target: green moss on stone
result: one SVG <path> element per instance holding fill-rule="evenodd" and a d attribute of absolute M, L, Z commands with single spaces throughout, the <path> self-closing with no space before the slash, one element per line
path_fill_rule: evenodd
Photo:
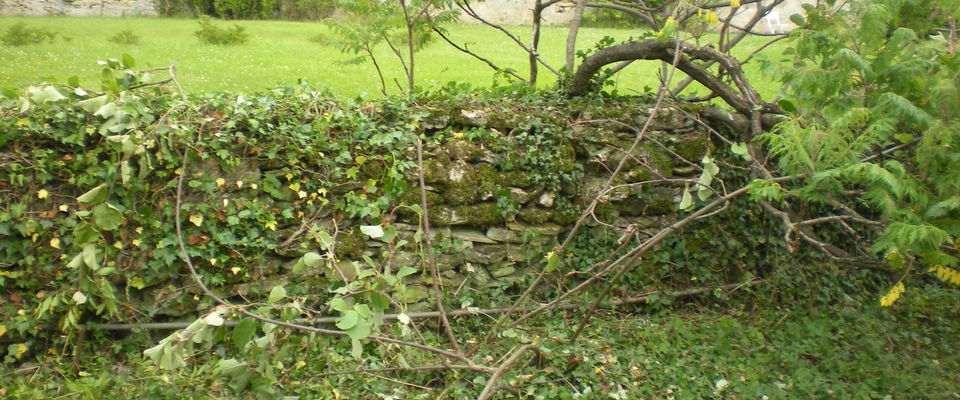
<path fill-rule="evenodd" d="M 549 221 L 555 217 L 556 212 L 536 207 L 529 207 L 519 211 L 519 217 L 526 222 L 537 225 L 545 223 Z"/>
<path fill-rule="evenodd" d="M 366 248 L 366 237 L 359 229 L 355 228 L 345 232 L 340 232 L 336 238 L 336 242 L 335 253 L 338 259 L 347 260 L 345 259 L 355 260 L 360 258 Z"/>
<path fill-rule="evenodd" d="M 674 151 L 679 155 L 689 161 L 694 162 L 699 162 L 708 151 L 711 143 L 705 135 L 696 134 L 698 135 L 688 135 L 682 138 L 674 147 Z"/>
<path fill-rule="evenodd" d="M 457 215 L 461 216 L 464 221 L 461 225 L 467 225 L 485 228 L 493 225 L 505 223 L 505 219 L 501 212 L 500 213 L 495 203 L 478 203 L 480 204 L 469 205 L 456 207 L 455 212 Z"/>

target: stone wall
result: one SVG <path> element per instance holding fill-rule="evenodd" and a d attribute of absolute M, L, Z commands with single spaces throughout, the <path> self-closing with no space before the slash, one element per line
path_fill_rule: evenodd
<path fill-rule="evenodd" d="M 531 274 L 528 266 L 537 262 L 561 240 L 581 212 L 605 184 L 610 174 L 625 157 L 630 159 L 617 184 L 626 186 L 606 194 L 587 226 L 605 225 L 621 228 L 631 227 L 649 236 L 678 219 L 677 203 L 684 186 L 645 186 L 637 182 L 673 178 L 696 178 L 697 169 L 679 160 L 700 160 L 712 145 L 708 133 L 679 110 L 661 110 L 645 141 L 631 154 L 626 154 L 636 136 L 621 124 L 599 124 L 575 128 L 572 137 L 555 146 L 556 157 L 548 173 L 569 173 L 576 179 L 552 188 L 536 179 L 538 171 L 504 167 L 535 153 L 518 154 L 502 151 L 496 140 L 487 142 L 454 137 L 424 151 L 424 165 L 428 207 L 437 264 L 444 288 L 508 287 Z M 397 229 L 397 237 L 412 243 L 395 249 L 388 243 L 363 235 L 360 220 L 342 219 L 331 213 L 311 222 L 314 229 L 337 233 L 335 251 L 339 262 L 332 268 L 326 264 L 296 270 L 298 259 L 308 252 L 324 253 L 314 238 L 304 236 L 279 248 L 255 281 L 217 288 L 222 295 L 238 294 L 247 296 L 268 291 L 272 286 L 315 281 L 321 287 L 331 280 L 351 280 L 369 266 L 364 257 L 374 261 L 377 266 L 395 271 L 404 266 L 414 266 L 421 272 L 409 278 L 405 293 L 394 295 L 411 305 L 427 298 L 431 280 L 424 258 L 412 240 L 419 228 L 417 214 L 399 212 L 396 220 L 385 224 Z M 499 112 L 495 106 L 472 109 L 466 108 L 431 116 L 425 123 L 431 130 L 459 132 L 477 130 L 491 132 L 493 137 L 511 131 L 536 114 L 508 114 Z M 215 161 L 203 167 L 204 174 L 232 179 L 239 174 L 250 180 L 272 173 L 266 170 L 225 171 Z M 420 193 L 414 168 L 405 175 L 410 187 L 399 201 L 404 204 L 420 204 Z M 615 117 L 620 121 L 644 122 L 648 109 L 642 106 Z M 334 187 L 330 193 L 335 196 L 363 186 L 356 182 Z M 276 232 L 279 237 L 290 236 L 298 227 Z M 584 113 L 580 117 L 585 120 L 609 117 Z M 289 199 L 277 198 L 281 201 L 296 200 L 291 191 Z"/>
<path fill-rule="evenodd" d="M 55 15 L 82 16 L 106 16 L 111 17 L 134 16 L 155 16 L 156 12 L 152 0 L 12 0 L 2 0 L 0 4 L 0 15 L 28 15 L 32 16 Z"/>

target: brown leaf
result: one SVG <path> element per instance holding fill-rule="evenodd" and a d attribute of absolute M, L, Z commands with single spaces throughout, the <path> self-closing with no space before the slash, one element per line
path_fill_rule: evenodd
<path fill-rule="evenodd" d="M 193 234 L 188 237 L 188 244 L 192 246 L 204 245 L 209 241 L 209 237 L 205 235 L 199 234 Z"/>

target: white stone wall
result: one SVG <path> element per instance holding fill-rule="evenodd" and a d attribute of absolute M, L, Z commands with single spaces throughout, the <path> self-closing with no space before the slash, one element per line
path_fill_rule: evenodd
<path fill-rule="evenodd" d="M 535 0 L 486 0 L 474 2 L 471 5 L 478 15 L 493 23 L 504 25 L 531 25 Z M 547 8 L 542 14 L 542 25 L 561 25 L 568 24 L 573 15 L 573 1 L 564 1 Z M 461 18 L 462 21 L 474 23 L 478 21 L 464 14 Z"/>
<path fill-rule="evenodd" d="M 54 15 L 83 16 L 107 16 L 111 17 L 132 16 L 156 16 L 156 11 L 151 0 L 16 0 L 0 0 L 0 15 L 29 15 L 33 16 Z"/>
<path fill-rule="evenodd" d="M 479 15 L 493 23 L 507 25 L 528 25 L 532 23 L 532 11 L 535 0 L 486 0 L 474 2 L 472 6 Z M 805 3 L 813 3 L 813 0 L 786 0 L 758 24 L 754 31 L 762 33 L 779 33 L 788 32 L 797 26 L 789 21 L 789 16 L 795 13 L 803 13 L 801 5 Z M 568 24 L 573 15 L 573 8 L 574 4 L 572 0 L 566 0 L 552 6 L 544 11 L 542 24 L 547 25 L 563 25 Z M 734 25 L 743 26 L 753 17 L 758 7 L 754 4 L 748 4 L 738 9 L 733 20 Z M 729 14 L 729 8 L 717 9 L 722 20 Z M 468 22 L 478 22 L 465 14 L 461 20 Z"/>

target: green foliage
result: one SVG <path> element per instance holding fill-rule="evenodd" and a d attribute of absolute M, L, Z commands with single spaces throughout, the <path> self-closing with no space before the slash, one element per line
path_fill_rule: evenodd
<path fill-rule="evenodd" d="M 277 0 L 278 10 L 276 15 L 280 18 L 294 20 L 318 20 L 326 18 L 332 15 L 336 7 L 335 1 L 331 0 Z"/>
<path fill-rule="evenodd" d="M 0 42 L 8 46 L 22 46 L 34 44 L 41 44 L 47 42 L 53 42 L 57 34 L 49 29 L 31 27 L 22 22 L 17 22 L 8 28 L 0 38 Z"/>
<path fill-rule="evenodd" d="M 957 38 L 939 31 L 936 27 L 952 26 L 960 16 L 956 2 L 871 0 L 851 5 L 850 12 L 836 10 L 826 4 L 809 10 L 804 28 L 792 33 L 794 61 L 793 68 L 780 70 L 789 102 L 796 105 L 798 115 L 762 138 L 777 158 L 783 174 L 810 174 L 803 184 L 777 194 L 771 183 L 755 184 L 755 196 L 772 199 L 776 196 L 797 196 L 804 201 L 825 204 L 845 197 L 850 190 L 858 193 L 866 212 L 884 221 L 885 229 L 872 241 L 872 250 L 890 259 L 900 257 L 908 261 L 895 263 L 899 269 L 918 263 L 926 267 L 958 265 L 954 245 L 960 234 L 960 215 L 952 208 L 960 191 L 960 158 L 955 150 L 960 143 L 960 122 L 955 111 L 960 105 L 960 61 Z M 876 153 L 892 149 L 880 156 Z"/>
<path fill-rule="evenodd" d="M 199 38 L 201 42 L 214 45 L 238 45 L 246 43 L 249 39 L 249 35 L 244 27 L 238 24 L 234 24 L 233 28 L 229 29 L 222 28 L 214 24 L 214 20 L 208 16 L 202 15 L 197 19 L 200 29 L 193 33 Z"/>
<path fill-rule="evenodd" d="M 229 19 L 266 19 L 271 17 L 277 4 L 275 0 L 213 0 L 213 7 L 218 17 Z"/>
<path fill-rule="evenodd" d="M 136 45 L 140 43 L 140 36 L 136 34 L 130 30 L 124 30 L 118 32 L 114 35 L 107 39 L 111 42 L 120 45 Z"/>

